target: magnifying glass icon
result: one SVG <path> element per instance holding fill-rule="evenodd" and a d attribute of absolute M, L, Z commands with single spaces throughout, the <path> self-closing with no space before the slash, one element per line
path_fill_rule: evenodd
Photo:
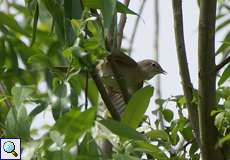
<path fill-rule="evenodd" d="M 15 150 L 15 146 L 13 142 L 9 141 L 5 142 L 3 145 L 3 149 L 5 152 L 13 154 L 16 158 L 18 155 Z"/>

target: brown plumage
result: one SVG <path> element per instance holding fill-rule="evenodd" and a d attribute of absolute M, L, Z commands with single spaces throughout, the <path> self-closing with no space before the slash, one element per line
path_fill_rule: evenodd
<path fill-rule="evenodd" d="M 143 86 L 143 82 L 144 80 L 148 80 L 152 78 L 156 75 L 162 73 L 166 73 L 156 61 L 152 60 L 149 59 L 138 62 L 135 61 L 130 57 L 122 53 L 120 54 L 109 55 L 109 57 L 114 63 L 115 64 L 118 71 L 126 82 L 128 88 L 127 88 L 130 95 L 132 95 L 139 89 Z M 118 112 L 122 114 L 124 110 L 124 104 L 125 104 L 120 90 L 113 73 L 109 63 L 106 60 L 100 67 L 102 79 L 106 87 L 108 94 L 111 98 L 112 104 L 116 107 Z"/>

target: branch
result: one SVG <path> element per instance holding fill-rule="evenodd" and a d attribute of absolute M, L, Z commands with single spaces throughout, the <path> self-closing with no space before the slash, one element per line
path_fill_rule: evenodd
<path fill-rule="evenodd" d="M 118 27 L 117 43 L 117 51 L 120 51 L 122 42 L 123 34 L 124 27 L 126 22 L 127 17 L 126 14 L 122 13 L 120 17 L 120 21 Z M 124 0 L 124 4 L 128 7 L 128 6 L 130 2 L 130 0 Z"/>
<path fill-rule="evenodd" d="M 201 141 L 201 160 L 225 160 L 224 156 L 220 148 L 215 147 L 218 141 L 218 131 L 214 124 L 214 117 L 211 116 L 211 111 L 215 108 L 216 104 L 216 76 L 215 53 L 215 30 L 216 10 L 216 6 L 217 0 L 201 0 L 200 3 L 199 29 L 198 38 L 198 54 L 199 84 L 198 93 L 199 97 L 198 98 L 199 120 L 200 137 Z"/>
<path fill-rule="evenodd" d="M 199 126 L 198 121 L 199 123 L 197 107 L 192 101 L 193 97 L 193 87 L 191 82 L 187 60 L 185 45 L 184 39 L 183 22 L 182 2 L 181 0 L 172 0 L 174 19 L 174 27 L 176 43 L 177 50 L 177 54 L 180 72 L 180 74 L 182 81 L 183 91 L 186 99 L 188 110 L 188 112 L 190 123 L 194 131 L 195 136 L 197 144 L 199 145 L 200 144 L 199 133 Z"/>
<path fill-rule="evenodd" d="M 159 0 L 155 0 L 154 2 L 153 15 L 154 13 L 153 21 L 155 25 L 153 35 L 154 40 L 153 41 L 153 52 L 154 60 L 158 62 L 159 60 L 159 56 L 158 52 L 159 48 L 159 17 Z M 156 96 L 156 100 L 157 99 L 161 98 L 161 80 L 159 75 L 157 75 L 155 83 Z M 164 122 L 162 112 L 158 111 L 157 115 L 159 120 L 159 127 L 160 129 L 164 129 Z M 156 104 L 158 108 L 162 108 L 162 106 L 158 104 Z"/>
<path fill-rule="evenodd" d="M 138 13 L 139 16 L 137 16 L 134 26 L 134 27 L 131 37 L 130 42 L 130 46 L 128 50 L 129 51 L 129 55 L 131 55 L 133 47 L 134 40 L 136 35 L 136 33 L 138 26 L 141 15 L 143 11 L 144 6 L 146 3 L 145 4 L 146 0 L 143 0 L 142 2 L 139 10 Z"/>
<path fill-rule="evenodd" d="M 111 115 L 114 120 L 120 121 L 121 118 L 119 114 L 116 110 L 111 101 L 109 96 L 108 95 L 104 86 L 103 83 L 98 75 L 98 73 L 96 69 L 95 68 L 91 71 L 91 75 L 93 79 L 94 80 L 97 87 L 105 104 L 106 104 L 107 108 L 109 111 Z"/>
<path fill-rule="evenodd" d="M 220 64 L 216 65 L 216 72 L 217 72 L 221 69 L 227 64 L 230 62 L 230 56 L 228 57 L 221 62 Z"/>

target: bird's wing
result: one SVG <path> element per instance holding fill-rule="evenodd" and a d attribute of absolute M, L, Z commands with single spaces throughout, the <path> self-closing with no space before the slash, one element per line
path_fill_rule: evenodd
<path fill-rule="evenodd" d="M 114 61 L 114 63 L 115 61 L 117 65 L 122 65 L 132 67 L 137 67 L 138 65 L 138 63 L 130 57 L 123 53 L 119 53 L 121 54 L 112 54 L 108 56 L 108 58 Z"/>

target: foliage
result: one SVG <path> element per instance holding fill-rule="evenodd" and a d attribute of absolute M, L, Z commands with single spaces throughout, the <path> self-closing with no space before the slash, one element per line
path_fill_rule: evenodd
<path fill-rule="evenodd" d="M 199 159 L 199 150 L 187 117 L 186 102 L 183 95 L 173 96 L 167 99 L 157 99 L 156 102 L 160 107 L 152 112 L 150 116 L 144 116 L 153 93 L 153 87 L 147 86 L 136 92 L 128 103 L 121 122 L 97 116 L 101 106 L 98 91 L 94 82 L 88 75 L 101 59 L 111 53 L 107 43 L 108 36 L 111 31 L 116 32 L 116 16 L 118 12 L 127 14 L 138 15 L 120 2 L 115 0 L 102 0 L 98 1 L 90 0 L 25 0 L 26 7 L 20 2 L 0 1 L 1 4 L 9 8 L 10 13 L 5 10 L 0 10 L 0 127 L 1 137 L 21 137 L 26 159 L 102 159 L 102 154 L 97 142 L 102 139 L 108 139 L 114 146 L 113 159 L 126 159 L 135 160 L 147 156 L 157 160 L 178 159 L 182 160 L 188 158 L 192 160 Z M 215 124 L 222 136 L 219 146 L 229 143 L 230 114 L 230 88 L 226 86 L 230 74 L 228 65 L 223 71 L 218 81 L 216 110 L 211 113 L 215 120 Z M 40 128 L 31 129 L 31 126 L 36 117 L 49 111 L 52 115 L 49 119 L 54 121 L 53 125 L 44 124 L 45 134 L 40 133 Z M 217 51 L 217 55 L 222 54 L 224 58 L 229 55 L 230 30 L 228 30 L 223 42 Z M 230 13 L 229 7 L 227 3 L 222 3 L 217 20 Z M 164 129 L 160 127 L 160 121 L 151 118 L 160 112 L 163 116 Z M 217 26 L 217 31 L 222 30 L 230 23 L 228 19 Z M 197 104 L 197 94 L 195 90 L 193 103 Z M 173 105 L 177 110 L 172 109 L 168 104 Z M 87 106 L 87 99 L 90 103 Z M 40 138 L 35 138 L 37 134 Z"/>

